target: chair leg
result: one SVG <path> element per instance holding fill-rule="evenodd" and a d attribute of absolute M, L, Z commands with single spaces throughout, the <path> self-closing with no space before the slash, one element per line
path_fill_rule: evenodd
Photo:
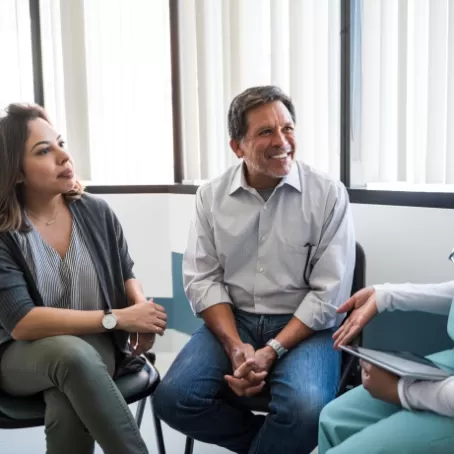
<path fill-rule="evenodd" d="M 156 440 L 158 448 L 158 453 L 160 454 L 164 454 L 166 453 L 162 428 L 161 422 L 154 412 L 154 409 L 152 403 L 152 396 L 150 396 L 150 402 L 154 425 L 155 431 Z"/>
<path fill-rule="evenodd" d="M 187 437 L 186 439 L 185 450 L 184 454 L 193 454 L 194 440 L 193 438 Z"/>
<path fill-rule="evenodd" d="M 138 426 L 140 429 L 142 421 L 145 408 L 146 404 L 146 398 L 145 398 L 141 400 L 140 400 L 137 407 L 135 419 Z"/>

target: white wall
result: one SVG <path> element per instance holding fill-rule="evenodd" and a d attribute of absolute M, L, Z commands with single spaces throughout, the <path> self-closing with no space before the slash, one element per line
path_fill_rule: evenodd
<path fill-rule="evenodd" d="M 169 194 L 169 201 L 170 225 L 170 242 L 173 252 L 183 253 L 186 247 L 186 243 L 188 238 L 188 233 L 191 220 L 194 214 L 195 202 L 195 195 Z"/>
<path fill-rule="evenodd" d="M 454 246 L 454 210 L 423 208 L 367 205 L 353 205 L 352 208 L 355 224 L 357 239 L 363 246 L 365 250 L 367 263 L 367 272 L 366 279 L 368 285 L 386 282 L 438 282 L 454 279 L 454 264 L 448 260 L 448 256 Z"/>
<path fill-rule="evenodd" d="M 168 194 L 116 194 L 114 195 L 102 195 L 116 213 L 122 225 L 129 246 L 130 254 L 134 261 L 136 277 L 142 282 L 146 296 L 167 297 L 172 297 L 171 256 L 171 250 L 169 230 L 169 203 Z"/>

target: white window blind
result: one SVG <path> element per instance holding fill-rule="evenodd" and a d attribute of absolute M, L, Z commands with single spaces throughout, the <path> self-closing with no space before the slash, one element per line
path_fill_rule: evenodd
<path fill-rule="evenodd" d="M 181 74 L 183 140 L 185 163 L 185 180 L 210 179 L 220 174 L 237 159 L 230 149 L 226 118 L 229 105 L 234 96 L 250 86 L 270 84 L 278 85 L 291 96 L 296 106 L 297 120 L 296 134 L 298 143 L 298 157 L 335 177 L 339 178 L 340 68 L 340 0 L 185 0 L 180 2 Z"/>
<path fill-rule="evenodd" d="M 82 179 L 93 184 L 157 184 L 173 182 L 173 158 L 169 13 L 168 0 L 41 0 L 44 81 L 45 87 L 45 103 L 56 123 L 67 135 L 68 146 L 76 161 L 78 172 Z"/>
<path fill-rule="evenodd" d="M 374 188 L 386 187 L 400 189 L 440 189 L 440 185 L 454 185 L 454 84 L 454 2 L 450 0 L 354 0 L 353 23 L 355 37 L 352 73 L 352 184 Z"/>
<path fill-rule="evenodd" d="M 9 104 L 13 102 L 33 102 L 34 96 L 31 40 L 29 0 L 1 0 L 0 5 L 0 60 L 1 64 L 0 75 L 0 109 L 4 109 Z"/>

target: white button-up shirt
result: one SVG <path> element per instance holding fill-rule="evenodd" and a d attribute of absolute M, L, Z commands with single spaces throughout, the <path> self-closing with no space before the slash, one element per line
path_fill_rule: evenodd
<path fill-rule="evenodd" d="M 295 160 L 290 173 L 277 186 L 266 202 L 256 190 L 247 184 L 241 163 L 231 168 L 220 177 L 200 187 L 196 197 L 196 211 L 191 226 L 183 263 L 183 280 L 186 294 L 195 313 L 199 314 L 209 307 L 219 303 L 228 303 L 244 311 L 259 314 L 293 314 L 311 329 L 320 330 L 338 325 L 344 317 L 335 311 L 350 295 L 355 259 L 355 238 L 347 191 L 342 184 Z"/>

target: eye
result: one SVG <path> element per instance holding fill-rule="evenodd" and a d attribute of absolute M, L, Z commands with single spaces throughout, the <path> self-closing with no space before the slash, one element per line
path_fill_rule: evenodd
<path fill-rule="evenodd" d="M 51 151 L 50 148 L 43 148 L 45 149 L 41 149 L 38 153 L 38 155 L 44 155 L 50 152 Z"/>
<path fill-rule="evenodd" d="M 268 135 L 273 131 L 270 129 L 266 129 L 261 131 L 260 131 L 259 135 L 262 136 Z"/>
<path fill-rule="evenodd" d="M 294 131 L 294 127 L 292 126 L 287 126 L 283 129 L 287 132 L 292 132 Z"/>
<path fill-rule="evenodd" d="M 60 140 L 59 142 L 59 146 L 62 148 L 64 148 L 66 144 L 67 143 L 63 140 Z"/>

